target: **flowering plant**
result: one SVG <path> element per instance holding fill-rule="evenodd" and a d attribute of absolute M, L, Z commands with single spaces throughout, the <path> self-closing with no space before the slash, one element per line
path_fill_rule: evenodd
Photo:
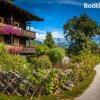
<path fill-rule="evenodd" d="M 23 47 L 21 46 L 8 46 L 7 49 L 8 52 L 14 54 L 20 53 L 23 49 Z"/>
<path fill-rule="evenodd" d="M 24 30 L 20 28 L 9 25 L 1 23 L 0 24 L 0 34 L 9 34 L 19 36 L 23 36 L 27 37 L 34 38 L 34 37 L 36 35 L 32 34 L 32 32 L 29 32 Z"/>

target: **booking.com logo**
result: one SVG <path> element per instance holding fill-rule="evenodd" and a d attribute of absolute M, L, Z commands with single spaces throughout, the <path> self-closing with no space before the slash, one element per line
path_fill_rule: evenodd
<path fill-rule="evenodd" d="M 84 3 L 84 8 L 100 8 L 100 3 Z"/>

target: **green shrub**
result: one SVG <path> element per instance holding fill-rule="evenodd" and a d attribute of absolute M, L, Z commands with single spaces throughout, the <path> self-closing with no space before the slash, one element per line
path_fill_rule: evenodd
<path fill-rule="evenodd" d="M 88 75 L 90 75 L 94 68 L 100 61 L 100 57 L 97 55 L 96 55 L 89 53 L 84 53 L 82 54 L 77 56 L 73 56 L 72 59 L 72 61 L 66 66 L 73 71 L 72 76 L 73 78 L 74 76 L 74 83 L 77 83 L 81 81 L 84 81 Z"/>
<path fill-rule="evenodd" d="M 30 65 L 27 61 L 25 57 L 18 55 L 13 55 L 6 52 L 4 48 L 5 48 L 5 46 L 1 46 L 0 44 L 0 50 L 1 48 L 0 53 L 0 71 L 8 71 L 17 72 L 23 75 L 28 76 L 30 74 L 32 74 L 32 72 L 29 66 Z"/>
<path fill-rule="evenodd" d="M 23 74 L 28 73 L 24 70 L 27 70 L 27 72 L 29 68 L 28 67 L 29 65 L 25 58 L 19 55 L 13 55 L 6 53 L 4 54 L 0 54 L 0 70 L 9 71 L 17 71 Z"/>
<path fill-rule="evenodd" d="M 0 53 L 6 52 L 5 49 L 6 48 L 5 44 L 1 43 L 0 44 Z"/>
<path fill-rule="evenodd" d="M 48 69 L 52 67 L 52 64 L 48 57 L 49 56 L 44 56 L 46 55 L 42 56 L 41 56 L 37 58 L 35 57 L 31 58 L 30 61 L 36 70 L 37 69 L 39 68 Z"/>
<path fill-rule="evenodd" d="M 48 54 L 50 59 L 53 63 L 57 63 L 60 62 L 65 55 L 65 50 L 61 48 L 54 48 L 48 51 L 50 52 Z"/>
<path fill-rule="evenodd" d="M 36 48 L 36 56 L 41 56 L 47 54 L 49 49 L 46 45 L 37 45 Z"/>

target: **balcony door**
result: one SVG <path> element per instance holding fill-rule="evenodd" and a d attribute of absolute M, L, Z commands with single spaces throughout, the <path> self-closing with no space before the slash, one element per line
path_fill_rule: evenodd
<path fill-rule="evenodd" d="M 19 45 L 19 38 L 18 37 L 14 37 L 14 45 Z"/>

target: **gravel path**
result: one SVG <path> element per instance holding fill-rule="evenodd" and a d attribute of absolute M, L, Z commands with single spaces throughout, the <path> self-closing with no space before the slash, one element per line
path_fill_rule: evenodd
<path fill-rule="evenodd" d="M 100 64 L 98 65 L 97 65 L 95 69 L 96 71 L 96 75 L 92 83 L 88 89 L 81 95 L 74 100 L 100 100 Z"/>

